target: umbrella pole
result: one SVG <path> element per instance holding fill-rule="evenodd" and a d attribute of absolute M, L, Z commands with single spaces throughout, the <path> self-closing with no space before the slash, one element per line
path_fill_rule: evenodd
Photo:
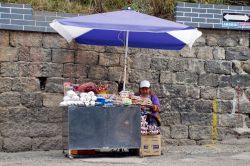
<path fill-rule="evenodd" d="M 129 31 L 126 31 L 126 43 L 125 54 L 125 58 L 124 71 L 123 86 L 123 91 L 125 91 L 126 78 L 126 74 L 127 70 L 126 71 L 127 67 L 127 63 L 128 49 L 128 45 Z"/>

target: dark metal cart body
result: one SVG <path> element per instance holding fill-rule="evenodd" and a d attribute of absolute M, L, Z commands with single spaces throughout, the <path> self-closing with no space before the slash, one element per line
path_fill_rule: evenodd
<path fill-rule="evenodd" d="M 72 106 L 68 106 L 68 142 L 69 156 L 71 156 L 70 151 L 73 150 L 79 150 L 102 149 L 115 149 L 120 148 L 135 149 L 139 149 L 141 145 L 141 134 L 140 130 L 141 124 L 141 119 L 140 108 L 136 106 L 132 106 L 98 107 L 88 107 Z"/>

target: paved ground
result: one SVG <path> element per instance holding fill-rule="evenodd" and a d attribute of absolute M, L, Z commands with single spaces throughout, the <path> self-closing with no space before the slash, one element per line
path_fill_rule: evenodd
<path fill-rule="evenodd" d="M 163 149 L 164 153 L 162 156 L 154 157 L 148 157 L 140 158 L 135 156 L 129 157 L 102 157 L 80 158 L 71 159 L 65 158 L 61 151 L 42 151 L 30 152 L 8 153 L 0 153 L 0 166 L 18 166 L 22 165 L 29 166 L 68 166 L 66 165 L 75 166 L 86 165 L 95 166 L 108 165 L 106 166 L 125 165 L 130 165 L 128 166 L 137 165 L 152 165 L 156 166 L 160 165 L 169 166 L 250 166 L 250 138 L 245 140 L 232 140 L 223 144 L 212 146 L 208 145 L 198 146 L 169 146 Z"/>

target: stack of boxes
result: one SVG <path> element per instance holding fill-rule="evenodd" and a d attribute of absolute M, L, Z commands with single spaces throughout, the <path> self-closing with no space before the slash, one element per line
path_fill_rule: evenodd
<path fill-rule="evenodd" d="M 147 116 L 143 115 L 141 117 L 141 142 L 140 155 L 141 157 L 148 156 L 157 156 L 161 155 L 161 137 L 159 129 L 159 127 L 155 126 L 148 125 L 148 122 L 146 121 L 146 117 Z"/>

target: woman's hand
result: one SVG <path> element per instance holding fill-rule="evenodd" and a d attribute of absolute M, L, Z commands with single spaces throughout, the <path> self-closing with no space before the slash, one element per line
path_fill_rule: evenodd
<path fill-rule="evenodd" d="M 151 105 L 150 108 L 151 108 L 153 112 L 159 112 L 159 109 L 157 105 Z"/>

